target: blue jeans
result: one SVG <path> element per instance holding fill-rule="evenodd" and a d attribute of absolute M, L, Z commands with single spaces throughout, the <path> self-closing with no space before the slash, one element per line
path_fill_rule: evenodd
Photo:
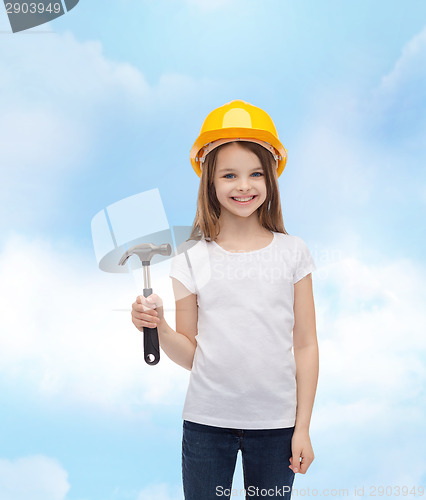
<path fill-rule="evenodd" d="M 272 499 L 281 498 L 290 499 L 295 473 L 289 468 L 291 453 L 291 443 L 294 427 L 274 429 L 249 430 L 225 428 L 200 424 L 184 420 L 183 425 L 182 454 L 182 475 L 185 500 L 208 500 L 229 499 L 231 495 L 232 483 L 238 453 L 241 449 L 244 479 L 244 491 L 234 491 L 236 499 L 250 499 L 255 498 Z"/>

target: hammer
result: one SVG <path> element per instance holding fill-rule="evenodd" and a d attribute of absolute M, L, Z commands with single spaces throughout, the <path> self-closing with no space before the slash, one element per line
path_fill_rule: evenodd
<path fill-rule="evenodd" d="M 166 256 L 170 256 L 172 251 L 170 244 L 155 245 L 151 243 L 143 243 L 134 246 L 125 252 L 119 261 L 119 265 L 124 265 L 132 255 L 137 255 L 140 259 L 143 267 L 144 283 L 143 296 L 148 297 L 153 293 L 150 281 L 150 263 L 153 256 L 157 254 Z M 156 365 L 160 359 L 159 340 L 157 327 L 153 328 L 143 327 L 144 339 L 144 356 L 145 362 L 149 365 Z"/>

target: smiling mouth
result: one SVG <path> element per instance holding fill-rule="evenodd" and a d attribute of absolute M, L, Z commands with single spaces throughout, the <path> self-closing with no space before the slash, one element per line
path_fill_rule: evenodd
<path fill-rule="evenodd" d="M 232 197 L 231 198 L 233 201 L 241 205 L 247 205 L 254 201 L 256 199 L 257 195 L 255 195 L 246 201 L 238 201 L 236 198 Z M 239 197 L 240 200 L 244 200 L 250 197 Z"/>

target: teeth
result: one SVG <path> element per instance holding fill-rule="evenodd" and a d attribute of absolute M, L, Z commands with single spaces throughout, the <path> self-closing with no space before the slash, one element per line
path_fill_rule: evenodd
<path fill-rule="evenodd" d="M 254 196 L 247 198 L 236 198 L 234 197 L 232 198 L 238 201 L 248 201 L 254 198 Z"/>

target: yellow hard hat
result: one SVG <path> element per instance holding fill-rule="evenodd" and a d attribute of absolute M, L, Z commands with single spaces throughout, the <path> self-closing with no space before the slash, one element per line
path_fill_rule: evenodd
<path fill-rule="evenodd" d="M 201 167 L 208 152 L 222 144 L 238 140 L 256 142 L 272 152 L 277 163 L 277 176 L 279 177 L 284 169 L 287 159 L 287 152 L 280 141 L 274 124 L 271 118 L 265 111 L 242 100 L 233 100 L 213 110 L 205 119 L 201 128 L 200 133 L 190 151 L 190 159 L 192 166 L 199 177 L 201 176 Z"/>

